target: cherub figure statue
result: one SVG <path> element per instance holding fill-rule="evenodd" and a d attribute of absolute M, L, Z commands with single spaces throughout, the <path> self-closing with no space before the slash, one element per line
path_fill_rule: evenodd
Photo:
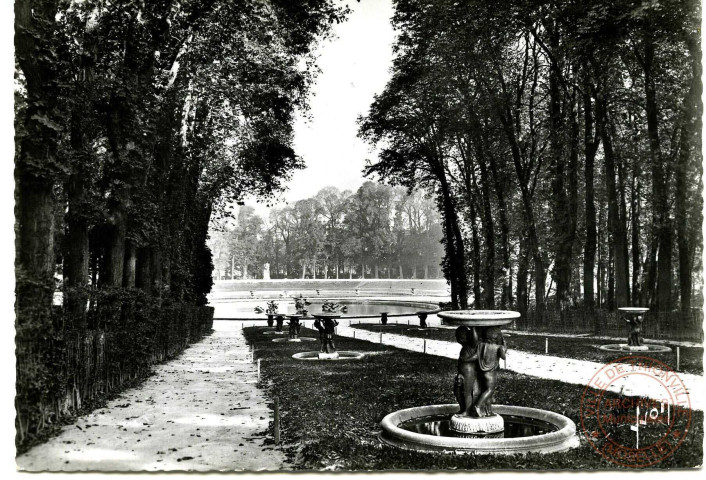
<path fill-rule="evenodd" d="M 488 327 L 485 331 L 482 339 L 478 347 L 478 362 L 480 383 L 482 391 L 475 402 L 474 408 L 478 417 L 485 417 L 493 415 L 491 402 L 497 383 L 497 375 L 499 368 L 499 359 L 506 359 L 506 354 L 507 348 L 500 328 L 496 327 Z"/>
<path fill-rule="evenodd" d="M 641 336 L 642 326 L 644 319 L 644 315 L 641 314 L 637 315 L 632 315 L 627 317 L 626 320 L 630 327 L 630 332 L 628 338 L 628 346 L 640 346 L 643 344 L 643 340 Z"/>
<path fill-rule="evenodd" d="M 335 346 L 333 342 L 333 338 L 335 333 L 335 327 L 339 324 L 337 320 L 329 318 L 325 318 L 323 322 L 325 338 L 325 344 L 324 349 L 326 353 L 332 353 L 336 352 Z"/>
<path fill-rule="evenodd" d="M 299 316 L 295 315 L 290 317 L 289 326 L 289 339 L 297 339 L 299 336 L 301 325 Z"/>
<path fill-rule="evenodd" d="M 455 335 L 457 342 L 461 344 L 462 348 L 458 359 L 457 372 L 454 382 L 454 393 L 460 408 L 458 416 L 476 416 L 473 407 L 475 398 L 479 395 L 478 368 L 478 337 L 475 329 L 471 329 L 465 326 L 461 326 L 456 329 Z"/>

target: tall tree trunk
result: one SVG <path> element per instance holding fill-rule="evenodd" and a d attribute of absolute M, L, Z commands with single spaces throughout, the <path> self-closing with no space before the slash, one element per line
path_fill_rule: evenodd
<path fill-rule="evenodd" d="M 629 279 L 627 267 L 627 241 L 625 219 L 621 213 L 621 202 L 619 196 L 618 185 L 616 185 L 616 161 L 613 149 L 608 114 L 605 108 L 605 101 L 601 96 L 597 103 L 597 120 L 603 145 L 608 204 L 608 225 L 611 263 L 615 278 L 615 283 L 609 282 L 609 289 L 615 287 L 615 291 L 609 291 L 610 298 L 615 300 L 618 307 L 629 306 Z M 611 308 L 616 306 L 611 303 Z"/>
<path fill-rule="evenodd" d="M 55 259 L 54 254 L 54 215 L 56 204 L 53 179 L 57 161 L 58 130 L 60 122 L 56 110 L 57 102 L 55 61 L 53 59 L 52 44 L 57 2 L 42 2 L 27 0 L 15 2 L 15 57 L 26 80 L 26 114 L 22 124 L 23 130 L 15 165 L 15 230 L 16 326 L 30 325 L 43 329 L 51 326 L 51 309 L 55 287 L 54 280 Z"/>
<path fill-rule="evenodd" d="M 689 178 L 694 176 L 692 172 L 698 172 L 700 179 L 701 150 L 700 121 L 703 111 L 700 97 L 702 92 L 701 74 L 702 70 L 700 41 L 689 36 L 686 43 L 689 49 L 692 69 L 692 76 L 689 89 L 683 102 L 682 111 L 683 117 L 680 132 L 679 152 L 677 164 L 675 171 L 675 218 L 677 237 L 679 276 L 680 308 L 683 313 L 691 310 L 693 263 L 694 257 L 692 253 L 694 249 L 693 242 L 695 236 L 692 232 L 701 228 L 701 222 L 695 222 L 689 213 L 689 201 L 691 190 L 689 183 Z M 699 219 L 701 214 L 697 208 L 692 207 Z M 702 201 L 696 201 L 696 205 L 701 206 Z"/>
<path fill-rule="evenodd" d="M 517 283 L 517 293 L 516 291 L 518 309 L 522 314 L 526 313 L 529 303 L 529 295 L 528 278 L 530 258 L 530 250 L 527 237 L 524 232 L 520 239 L 520 245 L 518 262 Z"/>
<path fill-rule="evenodd" d="M 86 329 L 86 310 L 88 297 L 89 263 L 89 230 L 88 219 L 84 213 L 87 205 L 85 179 L 84 175 L 71 174 L 66 185 L 68 204 L 68 212 L 65 217 L 66 225 L 66 250 L 64 256 L 64 283 L 66 288 L 64 294 L 64 302 L 66 315 L 76 329 Z M 72 115 L 72 123 L 70 143 L 73 151 L 78 154 L 85 152 L 78 119 Z"/>
<path fill-rule="evenodd" d="M 585 184 L 585 221 L 586 237 L 584 247 L 583 272 L 584 302 L 587 307 L 592 307 L 595 301 L 594 280 L 595 261 L 597 245 L 597 232 L 594 179 L 594 164 L 600 136 L 594 134 L 593 129 L 594 122 L 591 97 L 588 82 L 585 82 L 583 99 L 584 111 L 584 142 L 585 164 L 584 172 Z"/>
<path fill-rule="evenodd" d="M 472 278 L 472 288 L 474 299 L 473 305 L 475 309 L 480 309 L 484 308 L 484 299 L 481 292 L 481 284 L 480 280 L 481 270 L 481 263 L 480 240 L 478 232 L 478 227 L 476 217 L 476 210 L 473 200 L 469 204 L 471 229 L 472 237 L 472 263 L 473 267 Z"/>
<path fill-rule="evenodd" d="M 641 248 L 640 239 L 640 220 L 641 210 L 640 206 L 641 186 L 639 178 L 639 169 L 636 162 L 633 166 L 632 182 L 633 181 L 632 189 L 631 208 L 631 226 L 632 271 L 632 294 L 633 306 L 638 306 L 642 305 L 642 297 L 640 289 Z"/>
<path fill-rule="evenodd" d="M 502 264 L 502 284 L 501 307 L 506 308 L 513 304 L 512 291 L 512 267 L 510 259 L 510 229 L 508 220 L 506 196 L 507 187 L 506 182 L 501 181 L 494 155 L 488 155 L 489 163 L 498 204 L 498 215 L 500 226 L 500 244 Z"/>
<path fill-rule="evenodd" d="M 549 139 L 552 199 L 552 217 L 555 263 L 554 267 L 556 286 L 556 298 L 560 305 L 568 304 L 569 298 L 571 268 L 570 246 L 567 256 L 567 244 L 570 240 L 569 225 L 568 199 L 566 194 L 565 179 L 565 168 L 566 162 L 563 157 L 564 153 L 564 130 L 561 105 L 562 103 L 559 74 L 561 67 L 556 60 L 558 50 L 559 36 L 555 21 L 549 25 L 549 47 L 553 53 L 549 70 Z"/>
<path fill-rule="evenodd" d="M 132 241 L 127 241 L 126 245 L 125 264 L 123 270 L 123 287 L 128 288 L 134 288 L 136 284 L 136 247 Z"/>
<path fill-rule="evenodd" d="M 659 134 L 659 116 L 655 80 L 653 75 L 655 47 L 652 28 L 646 19 L 644 31 L 643 45 L 644 49 L 643 56 L 644 83 L 645 89 L 645 105 L 647 124 L 647 130 L 652 168 L 654 227 L 658 245 L 657 270 L 657 299 L 656 306 L 659 311 L 669 311 L 672 307 L 672 227 L 669 215 L 668 188 L 667 184 L 666 171 L 662 156 Z"/>
<path fill-rule="evenodd" d="M 440 183 L 441 197 L 447 228 L 450 228 L 450 238 L 453 244 L 452 254 L 455 256 L 449 259 L 453 268 L 451 271 L 456 284 L 456 292 L 459 308 L 464 309 L 468 308 L 467 295 L 468 297 L 467 279 L 465 273 L 465 260 L 464 243 L 459 224 L 459 220 L 455 203 L 452 197 L 450 188 L 442 167 L 437 167 L 436 176 Z"/>
<path fill-rule="evenodd" d="M 151 251 L 150 247 L 140 247 L 137 252 L 137 260 L 135 284 L 136 287 L 144 291 L 147 295 L 151 295 L 151 289 L 152 285 L 151 278 Z M 220 276 L 220 269 L 219 271 L 219 278 Z"/>
<path fill-rule="evenodd" d="M 485 238 L 485 264 L 483 272 L 483 290 L 484 288 L 483 308 L 491 309 L 495 308 L 495 273 L 496 269 L 495 264 L 496 253 L 495 244 L 495 232 L 491 206 L 490 191 L 490 179 L 487 171 L 486 160 L 478 142 L 478 162 L 481 174 L 481 184 L 480 188 L 482 201 L 481 206 L 481 221 Z"/>

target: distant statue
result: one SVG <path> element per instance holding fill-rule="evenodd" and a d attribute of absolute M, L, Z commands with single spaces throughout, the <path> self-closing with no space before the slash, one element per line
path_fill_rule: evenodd
<path fill-rule="evenodd" d="M 265 263 L 263 267 L 263 280 L 270 280 L 270 265 L 269 263 Z"/>
<path fill-rule="evenodd" d="M 454 381 L 454 393 L 460 408 L 459 415 L 464 416 L 474 416 L 472 410 L 476 398 L 479 394 L 478 367 L 478 340 L 476 330 L 465 326 L 461 326 L 456 329 L 456 341 L 463 346 L 458 359 L 457 368 L 457 374 Z"/>

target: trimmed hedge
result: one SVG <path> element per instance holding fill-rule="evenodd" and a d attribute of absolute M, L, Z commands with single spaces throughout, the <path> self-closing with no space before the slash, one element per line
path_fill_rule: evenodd
<path fill-rule="evenodd" d="M 45 437 L 66 418 L 96 406 L 102 400 L 121 391 L 148 375 L 152 366 L 174 357 L 212 330 L 214 308 L 179 304 L 159 304 L 148 296 L 133 293 L 122 296 L 107 316 L 106 306 L 112 303 L 104 301 L 103 305 L 92 312 L 104 321 L 89 321 L 90 329 L 80 330 L 57 328 L 65 323 L 54 318 L 54 328 L 31 326 L 18 327 L 16 334 L 16 443 L 18 453 L 25 450 Z M 56 312 L 55 316 L 61 317 L 61 312 Z"/>

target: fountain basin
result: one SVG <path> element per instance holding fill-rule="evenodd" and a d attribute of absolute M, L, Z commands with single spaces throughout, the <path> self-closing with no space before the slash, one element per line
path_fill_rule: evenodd
<path fill-rule="evenodd" d="M 263 332 L 263 334 L 268 335 L 287 335 L 290 333 L 287 331 L 274 331 L 270 330 L 272 331 L 267 331 Z"/>
<path fill-rule="evenodd" d="M 358 360 L 363 358 L 365 354 L 360 352 L 348 351 L 337 351 L 338 357 L 332 357 L 334 356 L 321 358 L 319 356 L 320 352 L 316 351 L 311 351 L 309 352 L 302 352 L 292 355 L 292 358 L 299 360 L 314 360 L 329 361 L 352 360 Z"/>
<path fill-rule="evenodd" d="M 492 310 L 457 310 L 453 311 L 444 311 L 437 314 L 442 320 L 442 324 L 447 325 L 477 327 L 504 326 L 509 324 L 516 319 L 520 317 L 520 313 L 514 311 Z"/>
<path fill-rule="evenodd" d="M 281 342 L 291 342 L 296 343 L 304 341 L 316 341 L 317 339 L 309 337 L 299 337 L 295 339 L 285 338 L 278 338 L 271 340 L 274 342 L 280 343 Z"/>
<path fill-rule="evenodd" d="M 633 346 L 626 344 L 608 344 L 599 346 L 598 348 L 603 351 L 625 353 L 665 353 L 672 352 L 671 348 L 665 345 L 645 344 L 638 346 Z"/>
<path fill-rule="evenodd" d="M 525 407 L 501 405 L 494 405 L 493 410 L 502 417 L 505 423 L 504 439 L 493 435 L 468 437 L 452 435 L 448 430 L 448 423 L 451 416 L 458 412 L 458 404 L 444 404 L 418 407 L 396 411 L 384 417 L 381 423 L 382 431 L 380 438 L 383 442 L 404 449 L 427 452 L 442 452 L 462 454 L 472 453 L 479 454 L 506 455 L 522 453 L 547 453 L 563 451 L 577 447 L 579 443 L 574 422 L 565 416 L 549 411 Z"/>

